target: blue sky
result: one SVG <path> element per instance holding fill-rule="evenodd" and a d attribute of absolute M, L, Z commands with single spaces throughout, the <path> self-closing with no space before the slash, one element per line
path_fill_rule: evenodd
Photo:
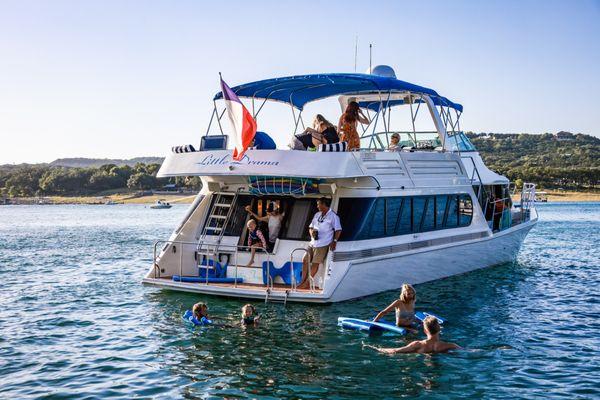
<path fill-rule="evenodd" d="M 551 133 L 560 130 L 600 135 L 600 1 L 415 2 L 301 1 L 248 2 L 154 1 L 0 1 L 0 163 L 45 162 L 61 157 L 126 157 L 166 154 L 172 145 L 198 143 L 208 124 L 214 95 L 218 90 L 218 71 L 230 85 L 277 76 L 323 72 L 353 72 L 355 36 L 359 43 L 358 72 L 364 72 L 368 66 L 368 43 L 374 43 L 373 63 L 393 65 L 398 78 L 434 89 L 465 107 L 461 127 L 467 131 Z M 291 111 L 276 104 L 259 121 L 259 126 L 273 135 L 280 146 L 286 143 L 291 133 Z M 332 102 L 313 106 L 306 113 L 322 111 L 334 121 L 340 113 Z"/>

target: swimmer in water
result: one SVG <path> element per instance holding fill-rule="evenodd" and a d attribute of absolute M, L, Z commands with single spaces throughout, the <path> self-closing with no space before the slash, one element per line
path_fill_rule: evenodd
<path fill-rule="evenodd" d="M 255 307 L 251 304 L 247 304 L 242 307 L 241 314 L 242 318 L 241 319 L 241 323 L 243 326 L 248 325 L 257 325 L 260 317 L 256 312 L 256 311 Z"/>
<path fill-rule="evenodd" d="M 204 318 L 209 319 L 208 314 L 208 307 L 206 303 L 200 302 L 195 304 L 194 305 L 192 309 L 193 315 L 198 321 L 201 321 L 203 317 Z"/>
<path fill-rule="evenodd" d="M 396 318 L 396 325 L 400 327 L 411 328 L 415 320 L 415 314 L 416 292 L 412 285 L 405 283 L 402 286 L 401 293 L 398 299 L 393 302 L 383 310 L 377 314 L 373 321 L 377 322 L 385 315 L 389 313 L 390 311 L 395 310 Z"/>
<path fill-rule="evenodd" d="M 375 346 L 367 345 L 363 343 L 363 347 L 372 348 L 382 353 L 388 354 L 403 353 L 442 353 L 461 348 L 457 344 L 441 341 L 439 336 L 440 334 L 440 326 L 438 320 L 434 317 L 428 315 L 423 322 L 424 331 L 427 336 L 426 340 L 414 341 L 407 345 L 399 348 L 380 348 Z"/>

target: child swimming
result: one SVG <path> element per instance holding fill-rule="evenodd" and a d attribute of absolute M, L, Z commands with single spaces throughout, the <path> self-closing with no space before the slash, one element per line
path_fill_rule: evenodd
<path fill-rule="evenodd" d="M 247 304 L 242 307 L 241 312 L 241 324 L 244 325 L 255 325 L 257 324 L 260 317 L 256 312 L 256 311 L 255 307 L 251 304 Z"/>
<path fill-rule="evenodd" d="M 201 302 L 194 304 L 192 310 L 194 317 L 199 321 L 203 319 L 201 318 L 205 318 L 208 319 L 208 307 L 206 303 Z"/>
<path fill-rule="evenodd" d="M 427 336 L 426 340 L 414 341 L 407 345 L 399 348 L 380 348 L 375 346 L 367 345 L 363 343 L 363 347 L 371 348 L 385 354 L 406 353 L 442 353 L 461 348 L 456 343 L 444 342 L 440 340 L 440 326 L 436 317 L 429 316 L 424 319 L 423 324 L 424 331 Z"/>
<path fill-rule="evenodd" d="M 411 327 L 415 320 L 415 312 L 416 292 L 412 285 L 405 283 L 402 286 L 400 297 L 383 310 L 377 314 L 373 321 L 377 321 L 394 309 L 396 313 L 396 325 L 403 327 Z"/>

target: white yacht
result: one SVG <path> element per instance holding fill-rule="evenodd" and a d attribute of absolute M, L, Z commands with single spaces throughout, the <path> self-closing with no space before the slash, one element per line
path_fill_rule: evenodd
<path fill-rule="evenodd" d="M 350 101 L 357 101 L 371 122 L 361 127 L 361 151 L 342 151 L 344 146 L 322 145 L 315 152 L 284 149 L 247 151 L 241 161 L 232 161 L 232 150 L 227 150 L 228 124 L 221 120 L 224 113 L 221 92 L 216 94 L 210 125 L 197 151 L 190 145 L 176 147 L 166 158 L 158 173 L 159 177 L 200 176 L 203 186 L 184 218 L 169 238 L 155 243 L 153 261 L 143 283 L 167 289 L 230 297 L 321 303 L 337 302 L 399 288 L 404 282 L 418 284 L 514 260 L 525 237 L 538 220 L 535 205 L 535 185 L 526 182 L 521 193 L 521 207 L 515 208 L 510 197 L 511 187 L 508 179 L 488 169 L 477 151 L 460 128 L 461 105 L 451 101 L 431 89 L 398 80 L 390 67 L 378 66 L 369 74 L 321 74 L 276 78 L 243 84 L 232 88 L 238 97 L 247 99 L 260 127 L 260 112 L 268 102 L 284 102 L 292 109 L 294 134 L 304 127 L 302 111 L 307 103 L 333 97 L 337 98 L 343 110 Z M 308 226 L 316 211 L 316 198 L 331 198 L 331 207 L 341 218 L 342 234 L 335 251 L 330 252 L 307 290 L 298 288 L 303 257 L 309 240 Z M 245 209 L 248 205 L 256 215 L 263 216 L 274 202 L 285 214 L 282 228 L 271 251 L 258 252 L 250 266 L 246 223 L 251 217 Z M 400 137 L 399 147 L 389 151 L 390 138 L 396 132 Z M 429 124 L 432 129 L 418 130 L 422 124 Z"/>

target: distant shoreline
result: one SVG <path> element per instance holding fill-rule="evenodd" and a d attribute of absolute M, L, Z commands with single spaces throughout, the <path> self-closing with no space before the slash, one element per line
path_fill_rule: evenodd
<path fill-rule="evenodd" d="M 7 204 L 26 205 L 56 205 L 69 204 L 92 205 L 121 204 L 154 204 L 159 200 L 163 200 L 172 204 L 191 204 L 197 193 L 189 193 L 156 194 L 141 196 L 130 194 L 118 194 L 107 196 L 55 196 L 31 197 L 9 198 Z M 600 202 L 600 192 L 549 191 L 545 191 L 549 203 L 560 202 Z M 519 196 L 517 195 L 514 200 L 518 202 Z M 2 199 L 0 199 L 0 206 L 2 203 Z"/>
<path fill-rule="evenodd" d="M 9 204 L 22 205 L 64 205 L 68 204 L 75 205 L 101 205 L 124 204 L 154 204 L 159 200 L 163 200 L 172 204 L 191 204 L 197 193 L 176 193 L 172 194 L 155 194 L 142 196 L 138 196 L 130 194 L 118 194 L 107 196 L 54 196 L 9 198 Z"/>

